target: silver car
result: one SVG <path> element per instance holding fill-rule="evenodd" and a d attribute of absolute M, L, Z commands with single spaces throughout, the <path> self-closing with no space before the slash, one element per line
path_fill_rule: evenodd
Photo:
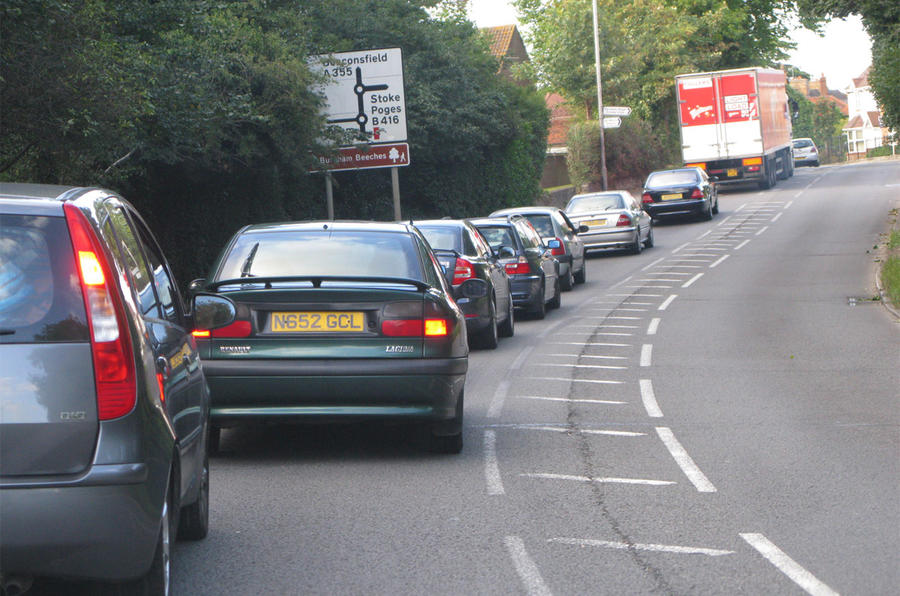
<path fill-rule="evenodd" d="M 578 233 L 586 249 L 627 248 L 636 254 L 641 252 L 643 247 L 651 248 L 654 244 L 652 220 L 629 191 L 622 190 L 607 191 L 575 195 L 568 202 L 565 211 L 571 221 L 577 226 L 586 226 L 588 230 Z"/>
<path fill-rule="evenodd" d="M 114 193 L 98 189 L 0 183 L 0 582 L 4 594 L 21 593 L 39 576 L 120 582 L 122 593 L 167 594 L 171 587 L 170 554 L 176 535 L 189 539 L 204 538 L 208 528 L 209 477 L 207 451 L 209 395 L 191 332 L 194 323 L 224 325 L 234 318 L 233 306 L 225 297 L 195 297 L 193 315 L 186 312 L 170 270 L 152 234 L 133 207 Z"/>
<path fill-rule="evenodd" d="M 798 138 L 792 140 L 792 152 L 794 164 L 798 166 L 806 165 L 819 166 L 820 164 L 818 151 L 814 141 L 810 138 Z"/>

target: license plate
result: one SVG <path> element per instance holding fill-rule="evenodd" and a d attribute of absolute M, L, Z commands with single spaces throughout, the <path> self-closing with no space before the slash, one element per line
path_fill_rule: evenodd
<path fill-rule="evenodd" d="M 270 331 L 275 332 L 310 332 L 325 333 L 358 332 L 364 331 L 364 312 L 318 311 L 308 311 L 306 312 L 272 312 L 270 319 Z"/>
<path fill-rule="evenodd" d="M 736 177 L 738 174 L 738 170 L 734 168 L 731 168 L 727 169 L 727 176 L 730 177 Z"/>
<path fill-rule="evenodd" d="M 585 225 L 596 227 L 606 225 L 607 220 L 605 219 L 598 219 L 594 220 L 589 220 L 584 222 Z"/>
<path fill-rule="evenodd" d="M 674 194 L 665 194 L 661 195 L 661 200 L 664 201 L 673 200 L 677 200 L 682 198 L 682 194 L 681 193 L 678 193 Z"/>

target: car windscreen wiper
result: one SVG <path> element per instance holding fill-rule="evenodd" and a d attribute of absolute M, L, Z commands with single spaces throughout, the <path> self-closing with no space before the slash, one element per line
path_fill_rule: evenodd
<path fill-rule="evenodd" d="M 15 329 L 4 328 L 0 328 L 0 336 L 7 335 L 12 335 L 16 333 Z"/>
<path fill-rule="evenodd" d="M 242 266 L 241 271 L 241 277 L 252 277 L 250 270 L 252 266 L 253 261 L 257 253 L 259 246 L 259 242 L 254 244 L 254 245 L 245 260 Z"/>

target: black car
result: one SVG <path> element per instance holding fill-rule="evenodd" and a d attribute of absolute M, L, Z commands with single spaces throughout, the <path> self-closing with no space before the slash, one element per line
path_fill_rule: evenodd
<path fill-rule="evenodd" d="M 708 220 L 719 212 L 718 196 L 715 178 L 710 178 L 702 168 L 694 167 L 688 167 L 670 170 L 654 171 L 647 177 L 642 195 L 642 208 L 654 219 L 668 216 L 685 215 L 695 215 Z"/>
<path fill-rule="evenodd" d="M 103 189 L 2 183 L 0 187 L 0 544 L 0 575 L 4 593 L 20 593 L 38 576 L 117 582 L 122 593 L 167 594 L 171 591 L 170 559 L 175 538 L 202 539 L 208 530 L 209 473 L 207 451 L 209 396 L 191 330 L 196 322 L 210 328 L 229 323 L 235 313 L 226 299 L 198 296 L 192 313 L 186 312 L 172 273 L 155 239 L 135 208 L 119 196 Z"/>
<path fill-rule="evenodd" d="M 211 393 L 212 446 L 218 444 L 219 428 L 251 422 L 303 422 L 389 419 L 413 422 L 427 430 L 427 442 L 433 451 L 457 453 L 462 449 L 463 400 L 469 353 L 464 316 L 426 240 L 414 226 L 402 223 L 348 222 L 282 222 L 247 226 L 236 233 L 223 250 L 206 279 L 192 282 L 191 289 L 205 289 L 234 300 L 238 312 L 233 324 L 204 334 L 198 341 Z M 484 281 L 472 279 L 462 283 L 462 292 L 474 294 L 483 289 Z"/>
<path fill-rule="evenodd" d="M 554 238 L 545 246 L 540 236 L 529 221 L 521 215 L 509 215 L 499 217 L 474 219 L 470 220 L 479 230 L 500 258 L 512 283 L 513 302 L 516 307 L 527 311 L 539 319 L 544 318 L 547 308 L 559 308 L 561 302 L 560 263 L 552 254 L 552 248 L 559 248 L 560 242 Z"/>
<path fill-rule="evenodd" d="M 552 249 L 551 253 L 560 263 L 561 286 L 564 291 L 572 290 L 576 283 L 580 284 L 586 281 L 585 243 L 579 235 L 589 231 L 588 226 L 579 226 L 572 222 L 564 211 L 555 207 L 537 206 L 502 209 L 489 215 L 493 217 L 515 214 L 525 216 L 546 243 L 553 239 L 559 240 L 559 246 Z"/>
<path fill-rule="evenodd" d="M 413 223 L 428 240 L 451 285 L 456 300 L 465 315 L 470 344 L 493 350 L 498 344 L 498 336 L 509 337 L 514 334 L 514 306 L 512 298 L 511 282 L 502 263 L 478 230 L 466 220 L 442 220 L 417 221 Z M 471 297 L 464 294 L 463 289 L 465 282 L 471 279 L 484 280 L 487 289 L 483 295 Z"/>

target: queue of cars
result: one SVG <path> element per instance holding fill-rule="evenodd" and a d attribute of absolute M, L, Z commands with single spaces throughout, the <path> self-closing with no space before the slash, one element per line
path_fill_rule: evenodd
<path fill-rule="evenodd" d="M 171 587 L 171 552 L 176 537 L 195 541 L 207 535 L 209 507 L 209 454 L 218 448 L 221 428 L 254 422 L 394 419 L 418 425 L 430 451 L 459 454 L 463 446 L 464 395 L 470 345 L 494 349 L 500 337 L 513 336 L 517 311 L 539 319 L 561 304 L 562 292 L 586 281 L 586 252 L 592 249 L 625 247 L 634 252 L 653 245 L 652 210 L 659 201 L 668 206 L 704 206 L 702 214 L 718 211 L 713 181 L 702 187 L 702 199 L 679 187 L 678 200 L 652 194 L 651 175 L 643 206 L 624 190 L 574 196 L 566 209 L 532 207 L 501 210 L 483 218 L 395 223 L 322 221 L 250 225 L 239 230 L 226 245 L 205 278 L 190 282 L 190 301 L 184 301 L 159 245 L 136 209 L 120 196 L 104 189 L 0 183 L 0 452 L 0 588 L 6 593 L 23 593 L 36 575 L 111 582 L 114 593 L 169 594 Z"/>

